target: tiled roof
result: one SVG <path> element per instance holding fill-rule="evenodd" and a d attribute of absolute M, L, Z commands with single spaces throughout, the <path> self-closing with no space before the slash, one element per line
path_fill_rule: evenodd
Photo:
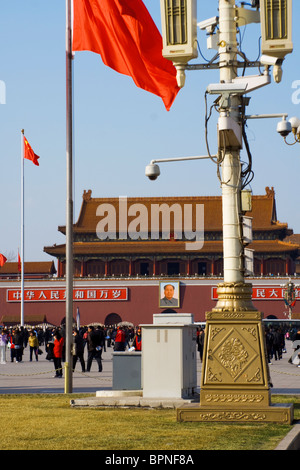
<path fill-rule="evenodd" d="M 56 271 L 53 260 L 49 262 L 25 262 L 24 267 L 24 274 L 38 274 L 51 275 L 56 273 Z M 19 272 L 18 267 L 18 262 L 5 262 L 4 266 L 0 267 L 0 276 L 6 274 L 16 274 Z"/>
<path fill-rule="evenodd" d="M 266 253 L 270 252 L 274 253 L 295 252 L 300 249 L 300 244 L 293 243 L 287 243 L 283 241 L 277 240 L 254 240 L 249 246 L 249 248 L 254 250 L 257 253 Z"/>
<path fill-rule="evenodd" d="M 177 241 L 137 241 L 115 242 L 75 242 L 73 250 L 75 255 L 96 255 L 100 257 L 110 255 L 116 256 L 133 255 L 153 255 L 157 254 L 170 255 L 180 255 L 198 252 L 201 257 L 205 254 L 222 254 L 223 250 L 223 244 L 222 240 L 218 241 L 205 241 L 201 249 L 191 242 L 187 244 L 179 240 Z M 263 253 L 270 252 L 274 253 L 292 252 L 300 249 L 300 245 L 296 244 L 287 243 L 277 240 L 255 240 L 248 247 L 258 253 Z M 64 256 L 65 252 L 65 244 L 51 247 L 45 247 L 45 251 L 49 254 L 56 256 Z"/>
<path fill-rule="evenodd" d="M 201 248 L 192 242 L 187 242 L 180 240 L 115 240 L 77 241 L 75 238 L 74 247 L 74 255 L 102 257 L 100 256 L 149 255 L 181 255 L 199 251 L 201 257 L 211 254 L 222 255 L 223 251 L 223 242 L 221 237 L 217 240 L 206 240 Z M 253 233 L 258 232 L 283 231 L 271 241 L 267 236 L 262 240 L 254 240 L 249 247 L 257 253 L 288 253 L 300 251 L 300 239 L 285 239 L 281 241 L 282 236 L 292 233 L 287 224 L 278 222 L 276 211 L 275 194 L 274 189 L 267 187 L 265 196 L 252 196 L 252 211 L 244 215 L 252 217 L 252 227 Z M 204 223 L 205 233 L 212 232 L 222 233 L 222 198 L 218 196 L 211 197 L 178 197 L 130 198 L 126 199 L 127 208 L 132 207 L 133 218 L 138 217 L 134 209 L 139 207 L 132 204 L 142 204 L 148 217 L 148 227 L 151 228 L 151 207 L 155 204 L 159 205 L 166 204 L 169 209 L 174 204 L 179 205 L 183 214 L 185 204 L 193 205 L 193 221 L 196 221 L 195 210 L 197 204 L 204 204 Z M 84 191 L 82 205 L 77 223 L 74 226 L 74 232 L 80 234 L 96 234 L 96 228 L 97 224 L 107 209 L 115 211 L 117 225 L 115 230 L 118 234 L 118 226 L 120 202 L 119 198 L 91 198 L 91 191 Z M 44 251 L 51 255 L 60 257 L 65 255 L 65 244 L 45 247 Z M 97 216 L 97 210 L 101 205 L 102 214 Z M 169 231 L 176 233 L 176 229 L 173 225 Z M 130 223 L 131 218 L 128 214 L 126 223 Z M 66 227 L 58 227 L 64 233 Z M 191 229 L 195 232 L 195 226 Z"/>
<path fill-rule="evenodd" d="M 200 196 L 198 197 L 143 197 L 127 198 L 126 201 L 128 208 L 135 204 L 142 204 L 148 216 L 148 227 L 151 227 L 151 206 L 156 205 L 168 204 L 169 208 L 174 204 L 180 205 L 183 214 L 185 204 L 193 204 L 193 215 L 192 219 L 194 223 L 196 222 L 195 212 L 197 204 L 204 204 L 204 226 L 206 232 L 213 231 L 222 231 L 222 200 L 221 196 Z M 74 233 L 96 233 L 97 224 L 101 219 L 101 215 L 97 215 L 97 210 L 99 206 L 105 209 L 105 205 L 115 211 L 116 217 L 116 230 L 118 233 L 120 198 L 91 198 L 91 191 L 85 191 L 83 195 L 83 200 L 78 220 L 74 226 Z M 245 215 L 253 218 L 253 230 L 260 231 L 279 230 L 288 228 L 287 223 L 280 223 L 277 219 L 276 211 L 275 194 L 274 189 L 267 187 L 265 195 L 259 196 L 252 196 L 252 211 Z M 129 223 L 138 216 L 134 213 L 136 215 L 127 217 Z M 59 231 L 65 234 L 65 226 L 59 226 Z M 177 230 L 172 224 L 174 219 L 171 216 L 171 230 Z M 194 225 L 193 230 L 196 230 Z"/>

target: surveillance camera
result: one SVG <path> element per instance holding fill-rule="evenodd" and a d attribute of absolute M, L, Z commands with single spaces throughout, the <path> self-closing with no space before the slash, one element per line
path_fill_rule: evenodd
<path fill-rule="evenodd" d="M 260 58 L 260 60 L 261 64 L 269 66 L 281 66 L 283 62 L 283 60 L 285 59 L 272 56 L 266 55 L 262 55 Z"/>
<path fill-rule="evenodd" d="M 214 29 L 217 25 L 219 21 L 219 17 L 215 16 L 215 17 L 210 18 L 201 22 L 200 22 L 197 24 L 200 29 L 203 30 L 213 31 Z"/>
<path fill-rule="evenodd" d="M 290 122 L 284 119 L 278 123 L 277 128 L 277 132 L 283 137 L 285 137 L 289 135 L 292 130 L 292 126 Z"/>
<path fill-rule="evenodd" d="M 160 174 L 160 169 L 158 165 L 156 164 L 150 163 L 150 164 L 146 166 L 145 173 L 146 176 L 151 180 L 156 180 Z"/>
<path fill-rule="evenodd" d="M 241 84 L 235 83 L 230 83 L 232 82 L 228 83 L 220 83 L 212 84 L 208 85 L 207 90 L 208 93 L 213 94 L 242 94 L 246 92 L 247 84 L 245 83 L 239 83 Z"/>

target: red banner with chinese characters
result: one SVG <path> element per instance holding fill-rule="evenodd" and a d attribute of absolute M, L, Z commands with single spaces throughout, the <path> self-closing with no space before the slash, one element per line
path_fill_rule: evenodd
<path fill-rule="evenodd" d="M 128 300 L 128 288 L 121 287 L 123 288 L 78 288 L 73 290 L 73 301 L 124 301 Z M 60 288 L 50 289 L 47 288 L 43 289 L 24 289 L 24 302 L 46 302 L 65 301 L 66 297 L 66 292 L 65 288 Z M 21 302 L 21 289 L 7 289 L 7 302 Z"/>
<path fill-rule="evenodd" d="M 285 288 L 281 287 L 268 287 L 260 286 L 258 287 L 252 287 L 252 299 L 255 300 L 284 300 L 284 296 Z M 217 287 L 213 287 L 212 290 L 212 299 L 214 300 L 218 300 L 217 291 Z M 295 291 L 296 299 L 300 299 L 300 289 L 295 289 Z"/>

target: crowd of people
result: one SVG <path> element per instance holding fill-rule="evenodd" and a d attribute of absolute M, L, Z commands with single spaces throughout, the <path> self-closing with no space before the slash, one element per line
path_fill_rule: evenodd
<path fill-rule="evenodd" d="M 94 359 L 98 367 L 98 371 L 102 373 L 102 352 L 111 347 L 115 351 L 142 351 L 142 340 L 140 327 L 116 325 L 112 326 L 91 325 L 73 329 L 73 344 L 72 348 L 73 364 L 73 372 L 78 361 L 82 372 L 90 372 Z M 43 328 L 27 328 L 23 327 L 9 328 L 1 327 L 0 332 L 0 364 L 5 364 L 9 355 L 10 361 L 18 363 L 23 361 L 24 350 L 29 346 L 29 361 L 38 361 L 40 355 L 44 353 L 40 346 L 44 346 L 46 358 L 54 363 L 55 377 L 62 377 L 62 364 L 65 360 L 65 329 L 63 325 L 59 327 Z M 266 349 L 268 363 L 272 365 L 272 360 L 281 360 L 286 349 L 285 343 L 286 339 L 299 343 L 295 348 L 300 350 L 300 329 L 267 325 L 265 329 Z M 201 363 L 202 361 L 205 329 L 198 326 L 196 341 Z M 298 354 L 292 356 L 297 356 L 296 361 L 290 360 L 293 364 L 297 363 Z M 87 360 L 83 359 L 86 350 Z M 298 364 L 300 368 L 300 352 Z"/>
<path fill-rule="evenodd" d="M 283 352 L 286 352 L 285 343 L 285 334 L 282 328 L 279 327 L 275 328 L 270 327 L 266 327 L 265 330 L 266 346 L 268 362 L 270 364 L 272 364 L 272 359 L 275 359 L 275 361 L 282 359 Z"/>
<path fill-rule="evenodd" d="M 286 346 L 286 340 L 291 340 L 293 343 L 293 352 L 292 356 L 288 360 L 288 362 L 299 366 L 300 368 L 300 330 L 294 326 L 295 327 L 291 327 L 287 325 L 275 326 L 269 325 L 265 327 L 266 352 L 267 354 L 268 364 L 272 365 L 272 360 L 278 361 L 283 358 L 283 353 L 287 353 Z M 299 348 L 299 358 L 298 353 L 294 354 Z"/>
<path fill-rule="evenodd" d="M 45 346 L 46 359 L 54 362 L 54 369 L 55 373 L 54 377 L 61 378 L 63 369 L 62 364 L 65 360 L 65 329 L 63 325 L 59 327 L 42 329 L 43 328 L 32 328 L 28 329 L 24 327 L 8 328 L 2 327 L 0 333 L 0 364 L 6 364 L 8 353 L 10 356 L 10 361 L 18 363 L 23 361 L 24 350 L 29 346 L 29 361 L 38 361 L 39 355 L 43 353 L 41 346 Z M 98 366 L 98 371 L 102 373 L 102 351 L 112 347 L 114 351 L 124 351 L 127 349 L 141 351 L 142 347 L 141 329 L 138 327 L 117 325 L 111 326 L 95 326 L 91 325 L 73 329 L 73 343 L 72 348 L 73 364 L 73 372 L 79 360 L 82 372 L 90 372 L 93 360 L 95 360 Z M 85 363 L 84 356 L 85 348 L 87 351 L 87 362 Z"/>

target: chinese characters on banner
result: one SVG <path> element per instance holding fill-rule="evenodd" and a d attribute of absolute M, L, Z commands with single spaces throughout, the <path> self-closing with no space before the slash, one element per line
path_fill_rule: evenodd
<path fill-rule="evenodd" d="M 78 301 L 115 301 L 119 300 L 124 301 L 128 300 L 128 288 L 79 288 L 73 290 L 73 300 Z M 66 297 L 66 290 L 63 288 L 58 288 L 54 289 L 24 289 L 24 302 L 30 302 L 65 301 Z M 21 289 L 7 289 L 7 302 L 19 302 L 21 299 Z"/>
<path fill-rule="evenodd" d="M 285 289 L 282 287 L 265 287 L 262 286 L 258 287 L 253 287 L 252 290 L 252 299 L 255 300 L 284 300 L 284 295 Z M 212 290 L 212 297 L 213 301 L 218 299 L 217 292 L 217 287 L 213 287 Z M 300 290 L 296 289 L 295 291 L 296 299 L 300 299 Z"/>

